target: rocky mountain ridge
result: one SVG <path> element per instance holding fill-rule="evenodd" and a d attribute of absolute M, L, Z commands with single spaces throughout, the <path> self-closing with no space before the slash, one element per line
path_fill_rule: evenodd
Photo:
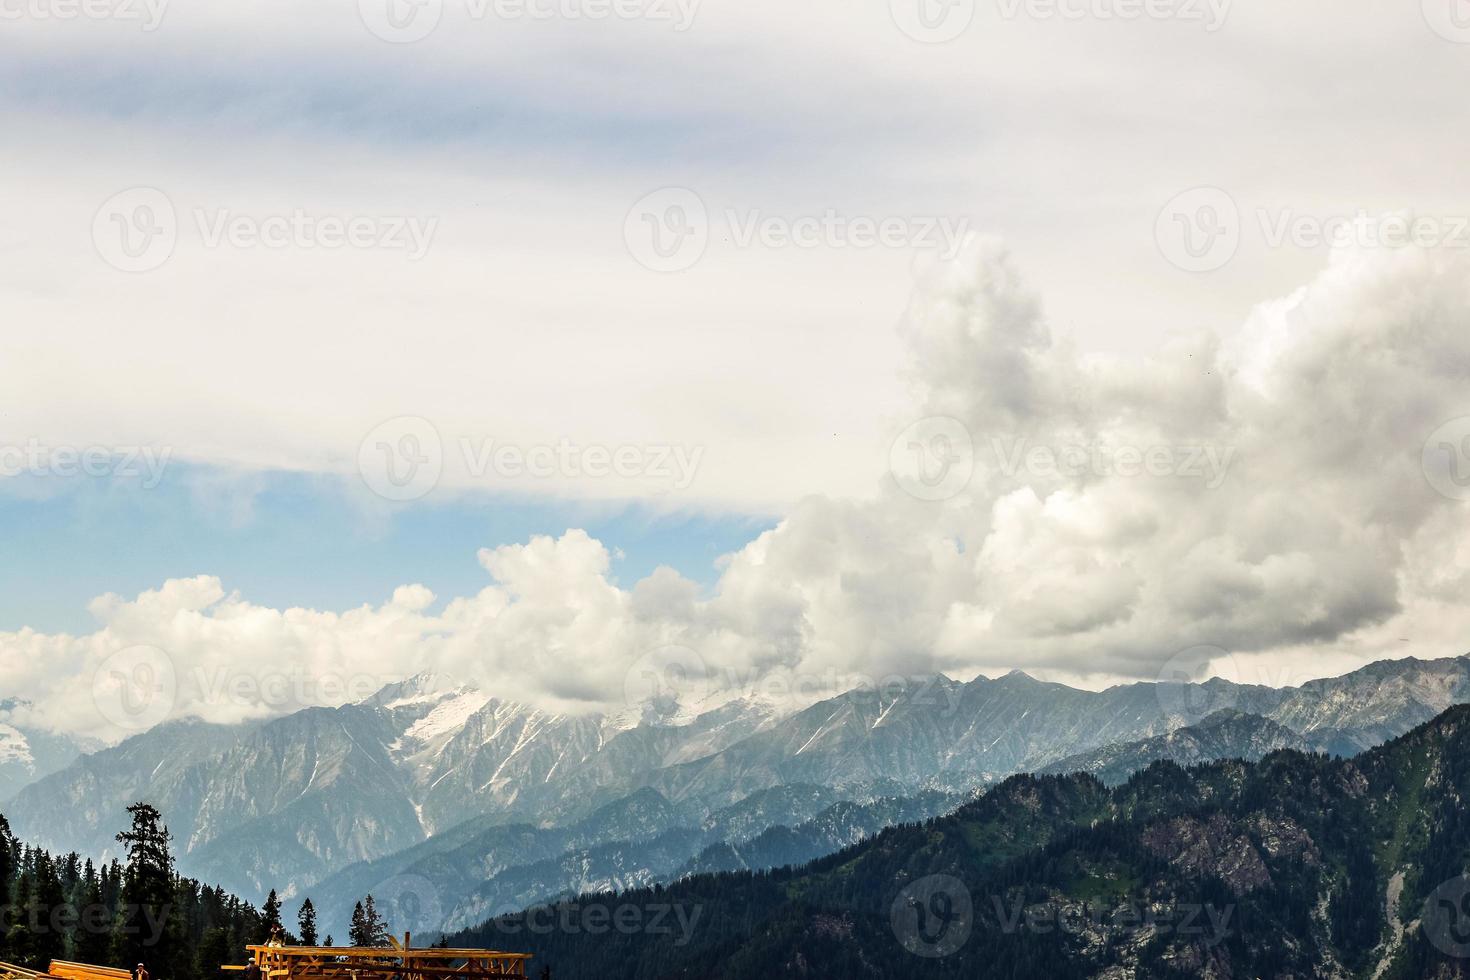
<path fill-rule="evenodd" d="M 4 806 L 18 833 L 49 848 L 102 856 L 112 852 L 111 831 L 126 804 L 145 798 L 165 811 L 179 845 L 181 869 L 257 899 L 272 887 L 288 897 L 357 862 L 378 860 L 478 820 L 475 828 L 526 823 L 538 828 L 570 826 L 645 789 L 655 790 L 690 826 L 761 791 L 792 785 L 822 786 L 846 800 L 972 790 L 1016 772 L 1034 770 L 1104 746 L 1159 737 L 1226 707 L 1259 716 L 1309 737 L 1321 734 L 1348 748 L 1376 744 L 1470 697 L 1470 659 L 1385 661 L 1341 677 L 1283 690 L 1214 680 L 1201 684 L 1131 684 L 1094 693 L 1036 680 L 1022 673 L 964 683 L 938 676 L 881 691 L 855 690 L 807 707 L 732 696 L 676 725 L 600 716 L 561 716 L 422 677 L 391 686 L 365 701 L 336 708 L 312 708 L 267 723 L 229 728 L 194 722 L 173 722 L 88 756 L 22 790 Z"/>

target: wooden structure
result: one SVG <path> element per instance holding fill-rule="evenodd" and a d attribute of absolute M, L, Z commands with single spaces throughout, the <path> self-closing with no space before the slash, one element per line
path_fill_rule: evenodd
<path fill-rule="evenodd" d="M 524 978 L 530 954 L 477 949 L 411 948 L 407 934 L 401 944 L 394 940 L 391 947 L 312 947 L 268 945 L 251 945 L 247 947 L 264 980 L 482 980 L 505 977 Z M 235 966 L 224 969 L 239 971 L 247 968 Z"/>
<path fill-rule="evenodd" d="M 58 960 L 52 960 L 49 969 L 49 976 L 67 980 L 133 980 L 131 971 Z"/>
<path fill-rule="evenodd" d="M 132 975 L 130 971 L 60 960 L 52 960 L 46 973 L 0 961 L 0 980 L 132 980 Z"/>
<path fill-rule="evenodd" d="M 0 980 L 51 980 L 53 975 L 33 970 L 13 964 L 0 961 Z"/>

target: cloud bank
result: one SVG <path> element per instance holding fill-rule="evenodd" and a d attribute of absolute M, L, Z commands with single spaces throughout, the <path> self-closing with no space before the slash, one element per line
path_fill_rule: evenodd
<path fill-rule="evenodd" d="M 1078 353 L 1051 333 L 1041 301 L 998 242 L 974 238 L 955 259 L 921 265 L 901 328 L 913 405 L 893 430 L 934 418 L 953 439 L 910 444 L 920 475 L 969 474 L 939 494 L 900 469 L 865 500 L 809 496 L 775 527 L 725 559 L 718 585 L 708 593 L 666 568 L 625 589 L 609 580 L 609 550 L 580 530 L 480 552 L 488 587 L 441 603 L 423 586 L 403 585 L 386 603 L 340 612 L 259 607 L 211 577 L 172 581 L 132 599 L 103 595 L 90 607 L 100 627 L 88 636 L 0 633 L 5 692 L 33 702 L 17 720 L 111 739 L 128 729 L 96 706 L 93 680 L 140 669 L 132 648 L 165 650 L 176 690 L 168 714 L 234 722 L 362 696 L 378 685 L 425 668 L 557 711 L 619 710 L 640 662 L 669 644 L 692 651 L 718 684 L 809 677 L 815 685 L 936 671 L 962 676 L 1017 668 L 1091 682 L 1154 677 L 1178 650 L 1208 643 L 1252 663 L 1292 664 L 1289 674 L 1246 679 L 1298 681 L 1384 656 L 1463 653 L 1468 535 L 1454 481 L 1466 442 L 1425 443 L 1445 422 L 1470 414 L 1470 278 L 1463 254 L 1415 249 L 1338 251 L 1320 277 L 1287 297 L 1260 305 L 1238 331 L 1182 337 L 1141 359 Z M 1447 472 L 1425 469 L 1442 448 Z"/>

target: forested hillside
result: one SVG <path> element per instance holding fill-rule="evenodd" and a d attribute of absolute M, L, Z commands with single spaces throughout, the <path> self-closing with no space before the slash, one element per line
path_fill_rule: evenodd
<path fill-rule="evenodd" d="M 695 876 L 670 887 L 591 897 L 496 920 L 449 938 L 450 944 L 530 949 L 558 980 L 586 978 L 757 977 L 1151 978 L 1370 977 L 1389 979 L 1470 977 L 1470 880 L 1464 876 L 1470 856 L 1470 707 L 1457 707 L 1391 743 L 1349 760 L 1283 749 L 1255 763 L 1220 760 L 1188 769 L 1162 761 L 1112 790 L 1090 775 L 1015 777 L 947 817 L 892 829 L 847 850 L 794 870 Z"/>
<path fill-rule="evenodd" d="M 219 976 L 220 964 L 245 961 L 244 945 L 265 940 L 270 927 L 268 916 L 224 890 L 175 874 L 169 836 L 157 810 L 143 803 L 129 808 L 133 824 L 117 836 L 128 859 L 96 865 L 74 853 L 56 856 L 15 839 L 5 818 L 0 815 L 0 891 L 6 898 L 4 922 L 0 924 L 0 960 L 43 971 L 54 958 L 129 969 L 141 961 L 158 980 L 202 980 Z"/>

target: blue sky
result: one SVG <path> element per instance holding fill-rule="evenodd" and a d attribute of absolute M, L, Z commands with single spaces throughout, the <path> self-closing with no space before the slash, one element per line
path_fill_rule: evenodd
<path fill-rule="evenodd" d="M 763 518 L 661 512 L 637 503 L 598 504 L 472 493 L 364 512 L 359 489 L 344 478 L 285 474 L 233 476 L 205 467 L 171 464 L 161 485 L 148 491 L 129 479 L 51 479 L 11 485 L 0 496 L 0 527 L 4 527 L 8 561 L 0 575 L 0 631 L 29 627 L 46 632 L 91 632 L 97 625 L 85 607 L 92 598 L 110 592 L 129 598 L 170 579 L 212 574 L 253 602 L 281 609 L 296 606 L 336 611 L 385 601 L 400 584 L 426 584 L 442 601 L 476 593 L 492 581 L 475 556 L 480 548 L 524 542 L 536 535 L 559 536 L 569 528 L 583 528 L 614 554 L 610 577 L 626 588 L 664 564 L 708 588 L 717 576 L 716 559 L 740 547 L 775 522 Z"/>

